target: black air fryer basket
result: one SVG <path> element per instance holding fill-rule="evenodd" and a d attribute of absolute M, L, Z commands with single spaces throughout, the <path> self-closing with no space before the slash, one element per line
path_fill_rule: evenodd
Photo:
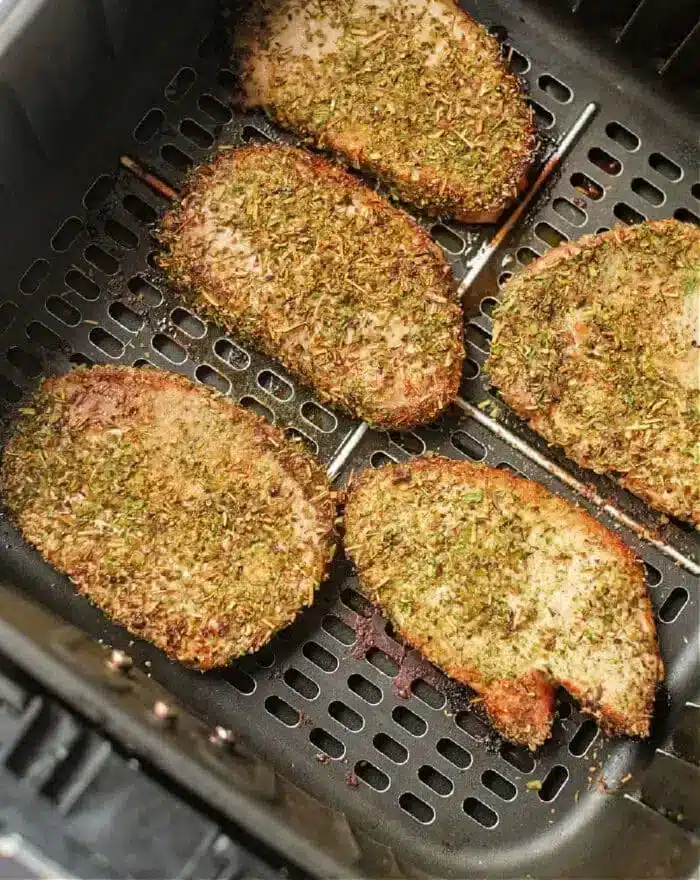
<path fill-rule="evenodd" d="M 40 375 L 94 362 L 155 365 L 211 385 L 303 438 L 322 461 L 335 466 L 341 486 L 351 471 L 435 450 L 524 474 L 586 508 L 621 536 L 645 562 L 667 674 L 648 743 L 609 739 L 562 693 L 552 739 L 534 754 L 501 741 L 469 706 L 469 695 L 396 641 L 391 630 L 360 593 L 353 572 L 341 557 L 313 607 L 269 646 L 219 672 L 203 675 L 181 667 L 110 623 L 1 522 L 2 610 L 0 649 L 115 742 L 308 871 L 319 876 L 552 877 L 686 877 L 697 867 L 700 817 L 700 684 L 698 590 L 700 542 L 692 527 L 657 516 L 607 479 L 579 470 L 505 412 L 494 421 L 484 401 L 495 401 L 481 378 L 499 286 L 516 270 L 561 241 L 646 218 L 670 217 L 700 223 L 700 125 L 700 11 L 696 3 L 492 0 L 463 0 L 463 6 L 498 37 L 511 67 L 527 81 L 546 158 L 593 101 L 598 111 L 466 299 L 468 359 L 462 390 L 464 404 L 427 428 L 404 433 L 360 432 L 354 421 L 321 405 L 280 366 L 180 305 L 155 268 L 153 226 L 167 201 L 118 164 L 124 153 L 175 187 L 193 164 L 210 158 L 218 146 L 264 139 L 293 141 L 258 114 L 236 115 L 228 102 L 236 78 L 229 68 L 227 33 L 236 26 L 236 10 L 211 1 L 21 0 L 0 6 L 0 196 L 2 301 L 0 305 L 0 394 L 6 414 Z M 418 218 L 444 249 L 458 279 L 463 277 L 480 245 L 496 231 Z M 125 650 L 136 663 L 131 672 L 116 670 L 110 648 Z"/>

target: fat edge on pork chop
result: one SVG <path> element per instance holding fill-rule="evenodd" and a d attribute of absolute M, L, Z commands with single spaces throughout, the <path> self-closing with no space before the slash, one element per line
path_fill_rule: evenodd
<path fill-rule="evenodd" d="M 335 502 L 325 473 L 307 452 L 257 416 L 181 376 L 149 369 L 96 367 L 45 380 L 21 410 L 4 449 L 0 474 L 5 505 L 27 542 L 35 546 L 54 567 L 69 576 L 80 591 L 109 616 L 138 637 L 150 640 L 171 658 L 206 671 L 263 645 L 312 601 L 333 554 Z"/>
<path fill-rule="evenodd" d="M 593 715 L 608 734 L 648 736 L 656 686 L 663 673 L 643 570 L 629 548 L 585 512 L 531 482 L 491 468 L 437 457 L 363 472 L 348 490 L 345 512 L 345 542 L 367 596 L 388 616 L 400 636 L 451 677 L 477 691 L 494 726 L 509 740 L 535 748 L 548 738 L 552 725 L 555 687 L 562 684 Z"/>
<path fill-rule="evenodd" d="M 301 133 L 315 145 L 336 152 L 353 165 L 383 179 L 395 196 L 435 215 L 451 215 L 467 223 L 495 222 L 524 186 L 536 145 L 533 117 L 518 79 L 508 71 L 497 40 L 450 0 L 284 0 L 255 0 L 234 32 L 234 63 L 242 81 L 234 100 L 246 108 L 263 107 L 276 121 Z"/>
<path fill-rule="evenodd" d="M 613 474 L 621 484 L 659 510 L 700 525 L 700 247 L 700 228 L 673 220 L 661 220 L 616 229 L 557 247 L 512 278 L 504 288 L 502 304 L 495 310 L 492 347 L 486 370 L 506 402 L 549 442 L 561 446 L 574 461 L 597 472 Z"/>
<path fill-rule="evenodd" d="M 438 246 L 406 215 L 337 166 L 301 150 L 274 145 L 221 151 L 215 161 L 193 172 L 181 201 L 164 217 L 159 234 L 165 249 L 159 260 L 168 277 L 186 300 L 213 320 L 238 332 L 313 387 L 321 398 L 381 428 L 398 428 L 433 420 L 458 394 L 463 362 L 462 317 L 448 265 Z"/>

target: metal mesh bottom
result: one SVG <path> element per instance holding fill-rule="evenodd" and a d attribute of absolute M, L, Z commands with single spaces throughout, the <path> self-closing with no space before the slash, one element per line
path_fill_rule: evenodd
<path fill-rule="evenodd" d="M 645 561 L 667 673 L 668 691 L 660 695 L 652 743 L 610 742 L 562 694 L 551 740 L 534 755 L 502 742 L 469 706 L 469 695 L 396 641 L 390 628 L 361 595 L 348 564 L 340 560 L 314 607 L 267 648 L 223 671 L 202 676 L 167 662 L 150 645 L 134 644 L 25 547 L 5 522 L 3 563 L 47 604 L 107 643 L 125 647 L 186 704 L 212 724 L 220 724 L 251 740 L 279 772 L 336 806 L 399 853 L 408 865 L 440 875 L 480 872 L 488 850 L 490 875 L 514 872 L 527 856 L 587 827 L 602 811 L 597 792 L 602 778 L 612 787 L 629 773 L 638 774 L 666 733 L 670 716 L 688 694 L 699 626 L 693 577 L 659 551 L 623 528 L 622 537 Z M 117 166 L 117 156 L 109 156 L 105 172 L 83 197 L 84 215 L 68 218 L 51 238 L 51 259 L 39 259 L 24 274 L 13 297 L 0 307 L 0 394 L 11 405 L 44 372 L 86 362 L 146 363 L 180 372 L 223 391 L 304 439 L 323 461 L 330 460 L 357 423 L 320 405 L 281 368 L 180 305 L 154 267 L 151 227 L 166 202 Z M 490 396 L 480 380 L 498 288 L 515 269 L 559 242 L 623 222 L 669 216 L 698 223 L 697 153 L 643 105 L 621 103 L 614 84 L 571 62 L 514 15 L 487 1 L 465 4 L 501 37 L 512 66 L 526 77 L 543 135 L 556 139 L 569 128 L 589 100 L 599 101 L 599 114 L 509 244 L 468 295 L 466 335 L 469 353 L 462 395 L 476 404 Z M 233 74 L 222 65 L 221 40 L 216 34 L 165 84 L 162 100 L 135 125 L 128 152 L 174 186 L 190 166 L 211 156 L 217 144 L 282 137 L 260 114 L 234 115 L 227 105 Z M 397 434 L 368 432 L 344 471 L 406 459 L 430 449 L 516 471 L 587 507 L 611 528 L 616 525 L 490 431 L 455 411 L 425 429 Z M 579 472 L 511 417 L 508 426 L 534 447 L 557 460 L 642 521 L 661 529 L 665 539 L 690 559 L 699 545 L 690 527 L 665 523 L 608 480 Z M 457 278 L 462 278 L 477 247 L 491 232 L 450 223 L 420 220 L 443 246 Z"/>

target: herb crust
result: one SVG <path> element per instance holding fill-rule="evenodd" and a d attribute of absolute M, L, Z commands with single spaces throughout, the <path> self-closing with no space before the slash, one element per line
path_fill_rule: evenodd
<path fill-rule="evenodd" d="M 276 121 L 305 135 L 314 145 L 331 150 L 387 183 L 396 197 L 435 215 L 450 214 L 465 222 L 494 222 L 522 188 L 535 150 L 534 122 L 519 80 L 507 70 L 497 40 L 450 0 L 283 0 L 255 0 L 237 25 L 234 41 L 242 83 L 237 100 L 245 107 L 263 107 Z"/>
<path fill-rule="evenodd" d="M 503 300 L 494 312 L 494 333 L 486 372 L 507 403 L 549 442 L 561 446 L 574 461 L 597 472 L 611 472 L 621 484 L 659 510 L 700 525 L 700 228 L 673 220 L 662 220 L 624 227 L 558 247 L 514 277 L 505 285 Z"/>
<path fill-rule="evenodd" d="M 604 731 L 647 737 L 656 687 L 663 673 L 642 566 L 620 539 L 579 508 L 554 495 L 537 484 L 485 466 L 435 457 L 363 472 L 349 487 L 345 510 L 345 543 L 368 597 L 379 606 L 401 636 L 447 674 L 479 692 L 492 723 L 506 738 L 535 748 L 548 738 L 552 724 L 555 686 L 562 685 L 599 719 Z"/>
<path fill-rule="evenodd" d="M 199 167 L 190 178 L 181 201 L 163 219 L 159 235 L 165 249 L 159 260 L 172 283 L 196 309 L 241 334 L 313 387 L 321 398 L 381 428 L 399 428 L 432 420 L 457 396 L 464 357 L 461 308 L 456 300 L 450 270 L 438 246 L 409 217 L 341 169 L 304 151 L 275 145 L 222 151 L 212 164 Z"/>
<path fill-rule="evenodd" d="M 96 367 L 45 380 L 22 410 L 5 447 L 0 473 L 6 508 L 28 542 L 108 615 L 138 637 L 148 639 L 174 659 L 203 670 L 227 664 L 232 658 L 259 648 L 312 601 L 334 551 L 335 501 L 324 472 L 308 453 L 263 420 L 213 392 L 176 375 L 149 369 Z"/>

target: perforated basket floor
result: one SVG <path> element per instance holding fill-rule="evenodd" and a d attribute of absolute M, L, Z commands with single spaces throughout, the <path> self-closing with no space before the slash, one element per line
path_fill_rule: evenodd
<path fill-rule="evenodd" d="M 221 671 L 203 676 L 170 663 L 146 644 L 134 644 L 25 547 L 3 522 L 3 567 L 43 602 L 105 643 L 125 648 L 198 715 L 248 738 L 278 771 L 347 815 L 351 822 L 391 848 L 403 869 L 443 876 L 518 875 L 579 835 L 597 834 L 611 800 L 600 795 L 601 784 L 615 791 L 632 773 L 632 790 L 697 679 L 698 600 L 696 578 L 658 549 L 622 528 L 621 535 L 646 563 L 667 675 L 650 743 L 610 742 L 562 695 L 552 738 L 536 755 L 501 742 L 469 705 L 469 695 L 401 646 L 360 593 L 349 566 L 340 559 L 314 607 L 264 650 Z M 88 362 L 148 363 L 185 374 L 226 393 L 303 438 L 323 461 L 330 461 L 358 423 L 321 405 L 280 367 L 181 306 L 154 269 L 152 228 L 166 201 L 118 166 L 118 155 L 108 155 L 103 172 L 81 199 L 85 210 L 65 220 L 0 308 L 0 393 L 10 406 L 45 372 Z M 640 219 L 671 216 L 697 223 L 700 210 L 697 150 L 648 104 L 621 101 L 615 82 L 595 74 L 584 55 L 575 63 L 514 12 L 486 0 L 464 4 L 501 37 L 512 67 L 526 78 L 544 138 L 555 142 L 570 128 L 588 101 L 597 101 L 600 111 L 512 239 L 468 295 L 466 337 L 470 348 L 462 395 L 477 404 L 490 396 L 479 375 L 489 345 L 490 315 L 500 285 L 514 270 L 563 240 Z M 141 164 L 176 186 L 189 166 L 211 156 L 217 145 L 282 136 L 259 115 L 237 116 L 227 106 L 232 80 L 218 30 L 165 84 L 160 102 L 135 123 L 126 148 Z M 426 429 L 398 435 L 369 432 L 345 466 L 341 482 L 350 470 L 404 459 L 431 449 L 519 472 L 586 506 L 612 529 L 619 526 L 555 479 L 534 461 L 456 410 Z M 690 561 L 698 551 L 698 538 L 684 524 L 663 522 L 610 481 L 579 472 L 506 413 L 505 423 L 534 449 L 547 454 L 663 537 Z M 426 223 L 445 250 L 457 278 L 462 278 L 479 243 L 492 232 L 446 223 Z"/>

